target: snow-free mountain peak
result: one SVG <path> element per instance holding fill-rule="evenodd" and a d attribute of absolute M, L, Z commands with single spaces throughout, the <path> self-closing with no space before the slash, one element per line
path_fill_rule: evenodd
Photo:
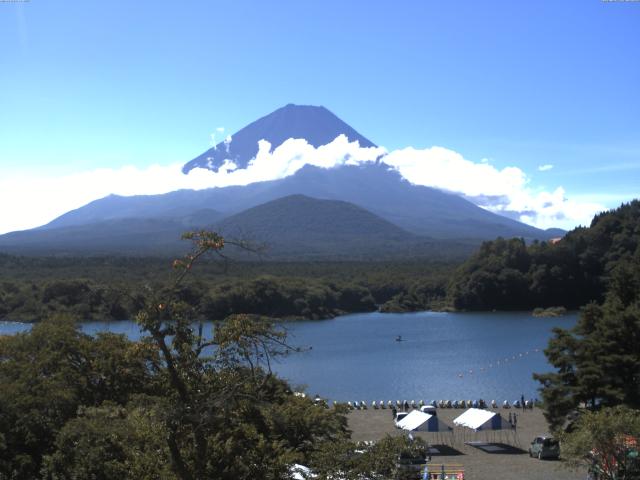
<path fill-rule="evenodd" d="M 361 147 L 370 147 L 375 145 L 323 106 L 299 105 L 289 104 L 251 123 L 231 136 L 230 142 L 225 141 L 221 142 L 184 165 L 183 172 L 187 173 L 194 168 L 204 168 L 216 171 L 224 164 L 225 160 L 231 161 L 239 168 L 245 168 L 250 160 L 255 157 L 258 151 L 258 141 L 263 140 L 270 142 L 272 151 L 290 138 L 304 139 L 315 148 L 329 143 L 343 133 L 350 141 L 358 141 Z"/>

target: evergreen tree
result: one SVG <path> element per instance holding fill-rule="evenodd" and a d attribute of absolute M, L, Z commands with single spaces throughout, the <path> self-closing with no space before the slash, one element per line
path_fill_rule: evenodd
<path fill-rule="evenodd" d="M 591 408 L 602 406 L 626 405 L 635 408 L 640 408 L 640 248 L 631 262 L 619 264 L 613 272 L 609 290 L 603 305 L 590 304 L 583 309 L 578 324 L 571 330 L 556 329 L 545 353 L 551 364 L 556 368 L 556 372 L 533 375 L 541 384 L 546 416 L 553 428 L 561 426 L 567 414 L 583 404 Z"/>

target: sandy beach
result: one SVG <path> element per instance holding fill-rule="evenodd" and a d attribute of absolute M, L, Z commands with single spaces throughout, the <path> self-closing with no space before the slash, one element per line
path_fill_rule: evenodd
<path fill-rule="evenodd" d="M 517 426 L 515 433 L 507 431 L 498 433 L 493 432 L 475 433 L 456 428 L 453 433 L 419 432 L 413 434 L 424 439 L 432 445 L 432 464 L 448 464 L 464 466 L 466 480 L 511 480 L 515 479 L 530 480 L 582 480 L 586 478 L 586 471 L 573 471 L 568 469 L 561 460 L 541 460 L 529 457 L 528 450 L 529 443 L 538 435 L 548 434 L 547 424 L 540 409 L 522 410 L 499 408 L 495 410 L 507 419 L 510 412 L 517 412 Z M 350 413 L 348 418 L 353 440 L 357 441 L 376 440 L 388 435 L 406 435 L 406 432 L 396 429 L 389 409 L 374 410 L 370 408 L 366 410 L 355 410 Z M 453 427 L 453 419 L 463 413 L 465 409 L 437 409 L 438 417 L 448 425 Z M 464 443 L 472 441 L 486 442 L 489 446 L 481 448 Z"/>

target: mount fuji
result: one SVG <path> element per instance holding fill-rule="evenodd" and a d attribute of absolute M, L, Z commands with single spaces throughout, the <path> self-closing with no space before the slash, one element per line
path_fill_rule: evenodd
<path fill-rule="evenodd" d="M 307 249 L 314 252 L 314 258 L 343 258 L 357 252 L 361 256 L 376 256 L 382 251 L 401 256 L 431 256 L 440 251 L 468 252 L 482 241 L 501 236 L 545 240 L 559 235 L 557 229 L 546 231 L 485 210 L 458 195 L 408 182 L 382 159 L 372 162 L 328 168 L 306 165 L 290 176 L 276 180 L 200 190 L 181 190 L 164 194 L 128 197 L 111 195 L 64 214 L 46 225 L 35 229 L 0 235 L 0 251 L 25 254 L 172 254 L 180 249 L 179 237 L 182 231 L 195 228 L 210 228 L 249 233 L 258 241 L 269 240 L 274 246 L 274 255 L 303 258 Z M 258 152 L 258 141 L 267 140 L 273 150 L 289 139 L 304 139 L 315 148 L 328 144 L 341 134 L 363 147 L 375 147 L 374 143 L 359 133 L 324 107 L 289 104 L 251 123 L 234 134 L 231 142 L 222 142 L 186 163 L 182 172 L 187 173 L 196 168 L 205 168 L 217 172 L 225 163 L 232 162 L 236 169 L 246 168 Z M 327 242 L 323 235 L 329 227 L 337 239 L 341 234 L 336 228 L 343 230 L 343 242 Z M 261 215 L 270 221 L 259 221 Z"/>

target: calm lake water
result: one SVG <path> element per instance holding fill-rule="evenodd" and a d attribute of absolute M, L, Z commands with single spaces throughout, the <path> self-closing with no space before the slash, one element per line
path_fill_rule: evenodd
<path fill-rule="evenodd" d="M 549 372 L 550 368 L 542 351 L 546 346 L 553 327 L 569 328 L 577 322 L 576 312 L 560 318 L 534 318 L 528 312 L 442 313 L 435 311 L 403 314 L 372 313 L 347 315 L 328 320 L 284 323 L 293 345 L 312 349 L 288 356 L 275 365 L 275 370 L 295 386 L 305 386 L 309 394 L 342 401 L 402 400 L 477 399 L 516 400 L 523 393 L 526 398 L 536 398 L 538 385 L 532 378 L 532 372 Z M 83 330 L 89 333 L 108 331 L 125 334 L 132 339 L 139 338 L 140 332 L 135 322 L 91 322 L 83 324 Z M 29 329 L 30 325 L 10 322 L 0 322 L 0 334 L 10 334 Z M 395 341 L 400 334 L 403 341 Z"/>

